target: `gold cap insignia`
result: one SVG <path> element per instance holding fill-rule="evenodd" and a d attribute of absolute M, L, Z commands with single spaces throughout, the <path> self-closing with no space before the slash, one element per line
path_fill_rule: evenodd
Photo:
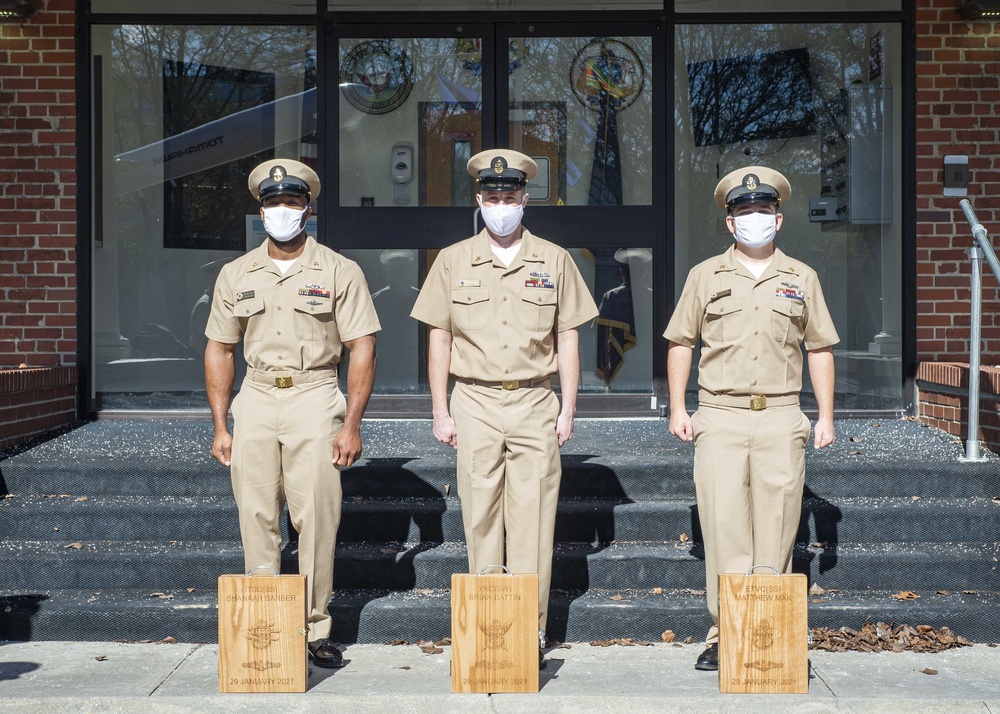
<path fill-rule="evenodd" d="M 276 182 L 280 182 L 284 179 L 285 175 L 285 171 L 283 167 L 279 166 L 276 166 L 271 169 L 270 178 Z"/>
<path fill-rule="evenodd" d="M 506 160 L 502 157 L 497 156 L 493 161 L 492 167 L 495 174 L 499 174 L 503 173 L 507 168 L 507 164 Z"/>
<path fill-rule="evenodd" d="M 747 174 L 743 180 L 743 185 L 747 190 L 751 191 L 755 191 L 759 184 L 759 180 L 757 176 L 753 174 Z"/>

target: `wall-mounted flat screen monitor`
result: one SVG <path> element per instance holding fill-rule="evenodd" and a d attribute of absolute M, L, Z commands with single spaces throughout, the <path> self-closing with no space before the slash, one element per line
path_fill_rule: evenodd
<path fill-rule="evenodd" d="M 762 139 L 779 139 L 814 134 L 814 106 L 809 54 L 807 47 L 698 62 L 688 64 L 689 92 L 694 137 L 696 146 L 730 144 Z"/>

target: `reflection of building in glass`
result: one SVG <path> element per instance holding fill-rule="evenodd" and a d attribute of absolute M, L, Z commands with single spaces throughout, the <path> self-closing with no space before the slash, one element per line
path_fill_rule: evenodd
<path fill-rule="evenodd" d="M 405 249 L 389 249 L 380 253 L 380 261 L 384 266 L 388 284 L 371 295 L 382 327 L 377 339 L 377 365 L 375 387 L 392 391 L 413 391 L 418 383 L 419 360 L 417 348 L 418 323 L 408 317 L 420 290 L 412 285 L 416 280 L 416 251 Z"/>

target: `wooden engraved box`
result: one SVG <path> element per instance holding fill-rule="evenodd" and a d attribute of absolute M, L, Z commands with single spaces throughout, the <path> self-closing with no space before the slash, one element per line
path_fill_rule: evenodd
<path fill-rule="evenodd" d="M 256 575 L 249 577 L 242 575 L 221 575 L 218 580 L 219 692 L 305 692 L 307 684 L 305 575 Z"/>
<path fill-rule="evenodd" d="M 453 692 L 470 693 L 521 693 L 538 691 L 538 578 L 536 574 L 498 575 L 453 574 L 451 595 L 452 647 L 451 675 Z"/>
<path fill-rule="evenodd" d="M 801 574 L 719 574 L 719 665 L 720 691 L 724 693 L 808 693 L 808 663 L 807 578 Z"/>

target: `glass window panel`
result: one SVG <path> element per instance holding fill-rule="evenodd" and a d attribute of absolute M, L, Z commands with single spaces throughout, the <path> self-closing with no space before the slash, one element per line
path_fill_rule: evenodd
<path fill-rule="evenodd" d="M 316 13 L 316 0 L 242 0 L 238 3 L 228 0 L 171 0 L 168 8 L 162 4 L 155 5 L 148 0 L 91 0 L 91 12 L 96 13 L 141 13 L 164 14 L 170 13 L 187 14 L 233 14 L 304 15 Z"/>
<path fill-rule="evenodd" d="M 660 338 L 652 333 L 652 250 L 647 248 L 625 248 L 596 251 L 570 249 L 570 253 L 600 308 L 599 319 L 579 326 L 581 377 L 579 393 L 651 393 L 652 341 Z M 438 250 L 382 249 L 343 250 L 345 256 L 357 262 L 365 274 L 382 327 L 378 337 L 378 362 L 374 393 L 379 394 L 427 394 L 426 371 L 426 330 L 409 316 L 421 284 Z"/>
<path fill-rule="evenodd" d="M 901 345 L 901 230 L 900 169 L 901 30 L 899 24 L 854 24 L 740 25 L 687 25 L 676 28 L 675 61 L 675 158 L 677 177 L 675 192 L 675 276 L 678 296 L 690 267 L 728 249 L 732 243 L 723 212 L 713 203 L 714 188 L 720 177 L 741 166 L 766 164 L 784 173 L 792 185 L 792 197 L 782 208 L 784 220 L 775 245 L 817 270 L 841 340 L 835 347 L 837 408 L 903 409 Z M 803 393 L 812 391 L 806 378 Z"/>
<path fill-rule="evenodd" d="M 799 0 L 764 0 L 760 2 L 748 3 L 743 0 L 674 0 L 674 10 L 679 13 L 750 13 L 757 14 L 773 12 L 820 12 L 827 13 L 841 11 L 897 11 L 902 9 L 902 0 L 828 0 L 822 3 L 804 3 Z"/>
<path fill-rule="evenodd" d="M 584 11 L 663 10 L 663 0 L 546 0 L 544 5 L 534 0 L 334 0 L 328 0 L 328 9 L 332 11 L 386 11 L 409 12 L 448 11 L 480 12 L 487 11 L 529 11 L 536 10 L 576 12 Z"/>
<path fill-rule="evenodd" d="M 652 201 L 652 57 L 652 38 L 639 36 L 614 38 L 562 37 L 511 38 L 508 51 L 510 111 L 510 146 L 535 158 L 540 168 L 538 177 L 527 188 L 532 202 L 554 205 L 649 205 Z"/>
<path fill-rule="evenodd" d="M 459 157 L 479 151 L 482 145 L 482 62 L 479 37 L 463 38 L 346 38 L 340 40 L 340 129 L 339 133 L 340 205 L 385 207 L 424 205 L 433 206 L 474 205 L 474 186 Z"/>
<path fill-rule="evenodd" d="M 263 239 L 257 205 L 247 190 L 247 174 L 259 161 L 280 156 L 313 162 L 315 152 L 315 37 L 312 27 L 164 26 L 95 26 L 92 33 L 95 64 L 95 132 L 100 153 L 94 158 L 101 181 L 94 195 L 100 224 L 95 227 L 93 317 L 96 406 L 107 408 L 205 408 L 202 357 L 211 290 L 221 267 Z"/>

